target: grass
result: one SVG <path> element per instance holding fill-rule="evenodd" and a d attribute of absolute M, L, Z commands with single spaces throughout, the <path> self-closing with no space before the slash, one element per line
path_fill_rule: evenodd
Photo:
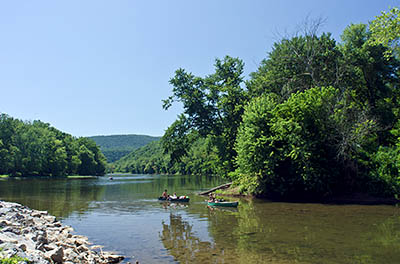
<path fill-rule="evenodd" d="M 0 264 L 17 264 L 22 262 L 23 263 L 31 263 L 28 259 L 17 256 L 14 256 L 10 258 L 0 258 Z"/>
<path fill-rule="evenodd" d="M 27 258 L 23 258 L 17 255 L 13 256 L 10 258 L 5 258 L 1 256 L 3 254 L 0 254 L 0 259 L 0 264 L 17 264 L 22 262 L 23 263 L 32 263 Z M 0 248 L 0 253 L 3 251 L 3 248 Z"/>
<path fill-rule="evenodd" d="M 215 191 L 215 193 L 219 195 L 234 196 L 242 196 L 239 191 L 239 187 L 237 186 L 235 187 L 228 187 L 230 188 Z"/>

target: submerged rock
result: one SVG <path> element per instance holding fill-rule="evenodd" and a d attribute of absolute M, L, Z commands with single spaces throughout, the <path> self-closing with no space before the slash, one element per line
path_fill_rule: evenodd
<path fill-rule="evenodd" d="M 63 225 L 45 211 L 32 210 L 20 204 L 0 201 L 0 249 L 0 259 L 5 258 L 10 258 L 14 256 L 18 256 L 28 260 L 28 262 L 41 264 L 54 263 L 120 263 L 125 257 L 109 252 L 99 251 L 95 251 L 103 246 L 93 246 L 89 247 L 90 243 L 87 237 L 76 235 L 72 235 L 73 228 Z"/>

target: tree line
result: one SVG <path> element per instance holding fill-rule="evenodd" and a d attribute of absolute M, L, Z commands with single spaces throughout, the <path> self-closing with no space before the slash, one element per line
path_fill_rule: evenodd
<path fill-rule="evenodd" d="M 314 24 L 302 33 L 276 42 L 266 58 L 261 62 L 257 71 L 251 73 L 248 80 L 244 79 L 243 72 L 244 62 L 238 58 L 226 57 L 215 61 L 215 72 L 204 77 L 196 76 L 183 69 L 178 69 L 170 82 L 173 88 L 172 95 L 162 103 L 166 110 L 175 102 L 182 103 L 183 111 L 176 121 L 167 129 L 159 145 L 153 144 L 153 153 L 134 168 L 156 167 L 154 172 L 193 173 L 205 171 L 231 178 L 239 188 L 241 192 L 280 198 L 303 197 L 321 197 L 359 191 L 382 196 L 392 196 L 400 193 L 400 145 L 399 62 L 400 22 L 399 9 L 393 8 L 368 24 L 352 24 L 345 29 L 339 43 L 328 33 L 318 34 L 318 25 Z M 133 169 L 125 160 L 124 170 Z"/>
<path fill-rule="evenodd" d="M 136 149 L 145 145 L 153 141 L 161 139 L 159 137 L 155 137 L 143 135 L 137 135 L 131 134 L 133 135 L 121 135 L 99 136 L 93 136 L 89 138 L 95 141 L 97 145 L 99 145 L 102 152 L 106 158 L 109 163 L 116 161 L 130 153 Z"/>
<path fill-rule="evenodd" d="M 4 113 L 0 113 L 0 174 L 15 176 L 54 176 L 77 175 L 104 175 L 106 168 L 106 159 L 94 141 L 87 138 L 76 138 L 66 133 L 60 131 L 46 123 L 37 120 L 32 122 L 16 119 Z"/>
<path fill-rule="evenodd" d="M 161 141 L 155 141 L 133 151 L 110 165 L 108 170 L 111 172 L 121 172 L 139 174 L 169 174 L 192 175 L 211 175 L 215 174 L 215 168 L 214 168 L 216 153 L 211 150 L 205 139 L 199 138 L 193 145 L 184 157 L 181 158 L 180 162 L 172 162 L 170 156 L 164 152 Z"/>

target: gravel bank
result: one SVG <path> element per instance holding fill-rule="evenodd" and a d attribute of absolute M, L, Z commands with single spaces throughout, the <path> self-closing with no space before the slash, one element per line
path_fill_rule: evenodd
<path fill-rule="evenodd" d="M 120 263 L 124 257 L 108 252 L 101 251 L 101 246 L 92 246 L 87 237 L 72 234 L 73 228 L 62 224 L 56 220 L 56 217 L 50 215 L 45 211 L 41 211 L 33 210 L 19 204 L 15 203 L 0 201 L 0 259 L 5 258 L 9 258 L 17 255 L 21 257 L 30 260 L 26 263 L 36 263 L 40 264 L 55 263 Z"/>

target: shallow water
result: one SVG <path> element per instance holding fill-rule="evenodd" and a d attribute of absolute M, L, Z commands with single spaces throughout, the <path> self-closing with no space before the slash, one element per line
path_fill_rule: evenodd
<path fill-rule="evenodd" d="M 145 263 L 390 263 L 400 263 L 400 212 L 398 207 L 392 206 L 330 205 L 295 203 L 275 203 L 259 200 L 241 200 L 238 208 L 215 209 L 207 207 L 203 197 L 195 195 L 196 192 L 221 184 L 221 180 L 216 178 L 188 176 L 134 175 L 115 175 L 112 181 L 105 177 L 94 179 L 64 179 L 50 180 L 42 179 L 0 180 L 0 199 L 10 201 L 18 202 L 38 210 L 46 210 L 60 218 L 62 222 L 73 227 L 77 233 L 87 236 L 95 244 L 104 245 L 104 250 L 116 251 L 126 256 L 126 261 Z M 171 192 L 189 195 L 191 199 L 189 203 L 172 203 L 160 202 L 156 199 L 166 187 Z"/>

